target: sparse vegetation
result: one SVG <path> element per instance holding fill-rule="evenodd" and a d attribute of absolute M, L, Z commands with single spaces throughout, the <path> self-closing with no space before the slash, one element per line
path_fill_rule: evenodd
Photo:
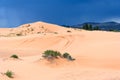
<path fill-rule="evenodd" d="M 17 59 L 20 58 L 16 55 L 14 54 L 10 57 L 13 58 Z"/>
<path fill-rule="evenodd" d="M 75 60 L 74 57 L 73 59 L 69 53 L 64 53 L 63 56 L 63 58 L 65 58 L 71 61 Z"/>
<path fill-rule="evenodd" d="M 54 32 L 54 34 L 58 34 L 58 32 Z"/>
<path fill-rule="evenodd" d="M 64 53 L 63 56 L 63 58 L 67 58 L 68 55 L 69 57 L 69 53 Z"/>
<path fill-rule="evenodd" d="M 60 52 L 51 50 L 47 50 L 43 53 L 42 57 L 44 57 L 46 59 L 51 60 L 56 59 L 60 57 L 60 58 L 64 58 L 71 61 L 75 60 L 74 57 L 73 59 L 69 53 L 64 53 L 63 56 Z"/>
<path fill-rule="evenodd" d="M 31 31 L 34 31 L 33 27 L 32 29 L 31 27 Z"/>
<path fill-rule="evenodd" d="M 12 78 L 13 78 L 14 73 L 13 72 L 8 70 L 6 73 L 4 73 L 7 77 Z"/>
<path fill-rule="evenodd" d="M 61 57 L 61 53 L 57 51 L 49 50 L 47 50 L 43 53 L 43 57 L 49 59 L 51 58 L 52 59 L 56 58 Z"/>
<path fill-rule="evenodd" d="M 37 34 L 40 34 L 42 32 L 37 32 Z"/>
<path fill-rule="evenodd" d="M 40 27 L 43 28 L 44 28 L 44 26 Z"/>
<path fill-rule="evenodd" d="M 69 30 L 67 30 L 67 32 L 72 32 Z"/>
<path fill-rule="evenodd" d="M 15 34 L 18 36 L 22 36 L 22 34 L 20 33 Z"/>

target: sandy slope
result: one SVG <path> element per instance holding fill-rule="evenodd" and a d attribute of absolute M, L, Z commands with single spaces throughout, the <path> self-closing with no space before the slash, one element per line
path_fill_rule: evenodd
<path fill-rule="evenodd" d="M 0 74 L 0 80 L 119 80 L 120 78 L 120 33 L 109 32 L 101 31 L 90 31 L 78 30 L 70 29 L 51 24 L 46 23 L 42 22 L 35 22 L 37 23 L 26 24 L 16 28 L 10 29 L 0 29 L 2 36 L 1 34 L 0 41 L 0 71 L 1 73 L 5 72 L 9 70 L 13 71 L 15 74 L 15 78 L 11 79 L 2 74 Z M 48 50 L 46 49 L 51 49 L 60 51 L 61 53 L 68 52 L 73 56 L 76 60 L 72 62 L 62 59 L 57 60 L 53 63 L 50 63 L 43 59 L 42 59 L 41 55 L 43 51 Z M 10 59 L 9 56 L 13 54 L 17 54 L 20 56 L 20 60 L 18 60 Z M 15 35 L 19 33 L 23 34 L 22 35 L 22 36 Z M 7 34 L 11 34 L 12 32 L 12 36 Z M 69 30 L 72 32 L 67 32 Z"/>

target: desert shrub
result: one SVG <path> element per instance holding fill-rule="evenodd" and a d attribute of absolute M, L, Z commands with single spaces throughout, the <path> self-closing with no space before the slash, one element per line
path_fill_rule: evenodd
<path fill-rule="evenodd" d="M 21 33 L 19 33 L 15 35 L 19 36 L 23 36 L 22 35 Z"/>
<path fill-rule="evenodd" d="M 64 53 L 63 56 L 63 58 L 67 58 L 68 55 L 69 57 L 69 53 Z"/>
<path fill-rule="evenodd" d="M 20 58 L 16 55 L 14 54 L 10 57 L 13 58 L 17 59 Z"/>
<path fill-rule="evenodd" d="M 44 52 L 42 56 L 43 57 L 46 59 L 49 59 L 47 60 L 51 61 L 55 59 L 60 57 L 63 58 L 64 58 L 71 61 L 75 60 L 74 57 L 73 59 L 69 53 L 64 53 L 62 56 L 60 52 L 52 50 L 47 50 L 45 51 Z"/>
<path fill-rule="evenodd" d="M 58 32 L 54 32 L 54 34 L 58 34 Z"/>
<path fill-rule="evenodd" d="M 44 28 L 44 26 L 40 27 L 43 28 Z"/>
<path fill-rule="evenodd" d="M 63 58 L 65 58 L 71 61 L 75 60 L 74 57 L 73 59 L 69 53 L 65 53 L 61 56 L 63 56 Z"/>
<path fill-rule="evenodd" d="M 67 32 L 72 32 L 69 30 L 67 30 Z"/>
<path fill-rule="evenodd" d="M 51 58 L 56 58 L 61 57 L 61 53 L 57 51 L 51 50 L 47 50 L 43 53 L 43 57 L 46 58 L 53 57 Z"/>
<path fill-rule="evenodd" d="M 31 31 L 34 31 L 33 27 L 32 29 L 31 27 Z"/>
<path fill-rule="evenodd" d="M 13 74 L 15 74 L 13 72 L 8 70 L 6 73 L 4 73 L 7 77 L 12 78 L 13 78 Z"/>
<path fill-rule="evenodd" d="M 40 34 L 42 32 L 37 32 L 37 34 Z"/>

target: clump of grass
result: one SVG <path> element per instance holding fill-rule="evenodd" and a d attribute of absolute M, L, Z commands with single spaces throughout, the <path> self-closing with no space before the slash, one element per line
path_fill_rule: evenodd
<path fill-rule="evenodd" d="M 7 77 L 12 78 L 13 78 L 14 73 L 13 72 L 8 70 L 8 71 L 4 73 Z"/>
<path fill-rule="evenodd" d="M 18 59 L 19 57 L 15 54 L 14 54 L 10 57 L 13 58 Z"/>

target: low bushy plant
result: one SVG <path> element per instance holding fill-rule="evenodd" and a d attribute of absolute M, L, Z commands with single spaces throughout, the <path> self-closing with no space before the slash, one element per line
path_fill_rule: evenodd
<path fill-rule="evenodd" d="M 10 57 L 13 58 L 17 59 L 20 58 L 16 55 L 14 54 Z"/>
<path fill-rule="evenodd" d="M 58 34 L 58 32 L 54 32 L 54 34 Z"/>
<path fill-rule="evenodd" d="M 22 33 L 17 33 L 16 35 L 18 36 L 22 36 Z"/>
<path fill-rule="evenodd" d="M 51 58 L 56 58 L 61 57 L 61 53 L 57 51 L 51 50 L 47 50 L 43 53 L 43 57 L 46 58 L 53 57 Z"/>
<path fill-rule="evenodd" d="M 73 59 L 69 53 L 64 53 L 62 56 L 60 52 L 52 50 L 47 50 L 45 51 L 44 52 L 42 56 L 43 57 L 46 59 L 49 59 L 47 60 L 51 61 L 55 59 L 60 57 L 63 58 L 64 58 L 71 61 L 75 60 L 74 57 Z"/>
<path fill-rule="evenodd" d="M 13 72 L 8 70 L 6 73 L 4 73 L 7 77 L 12 78 L 13 78 L 13 74 L 15 74 Z"/>
<path fill-rule="evenodd" d="M 63 56 L 63 58 L 65 58 L 71 61 L 75 60 L 74 57 L 73 59 L 69 53 L 65 53 L 61 56 Z"/>
<path fill-rule="evenodd" d="M 72 32 L 69 30 L 67 30 L 67 32 Z"/>
<path fill-rule="evenodd" d="M 69 53 L 64 53 L 63 56 L 63 58 L 67 58 L 68 55 L 69 57 Z"/>

